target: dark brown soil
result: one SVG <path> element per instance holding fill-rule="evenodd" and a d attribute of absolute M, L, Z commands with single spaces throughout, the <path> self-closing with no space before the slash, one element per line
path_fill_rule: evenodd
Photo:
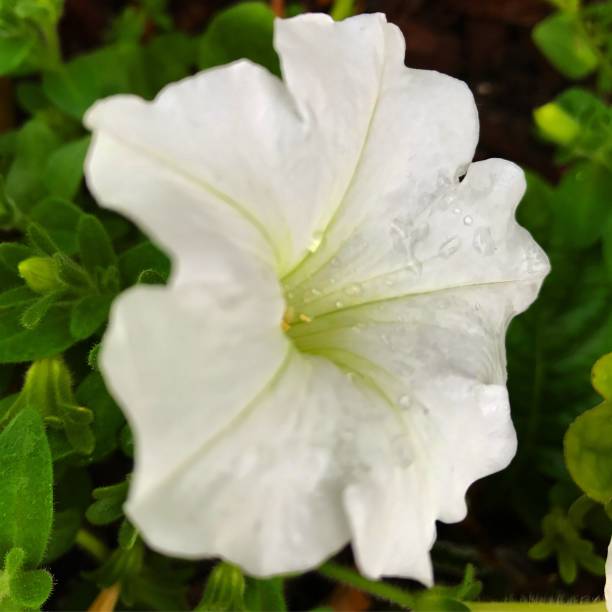
<path fill-rule="evenodd" d="M 545 0 L 359 0 L 359 8 L 367 12 L 381 11 L 404 32 L 407 43 L 407 63 L 412 66 L 439 70 L 467 81 L 475 94 L 480 113 L 482 135 L 477 157 L 504 157 L 551 177 L 555 176 L 550 150 L 533 138 L 531 113 L 534 108 L 548 101 L 565 86 L 565 81 L 547 64 L 531 41 L 531 30 L 550 10 Z M 68 0 L 61 28 L 64 51 L 69 55 L 100 44 L 103 30 L 115 10 L 130 3 L 120 0 Z M 171 0 L 171 6 L 178 26 L 185 31 L 196 32 L 202 31 L 211 15 L 217 10 L 232 3 L 225 0 Z M 329 8 L 330 0 L 303 0 L 309 10 L 325 10 Z"/>

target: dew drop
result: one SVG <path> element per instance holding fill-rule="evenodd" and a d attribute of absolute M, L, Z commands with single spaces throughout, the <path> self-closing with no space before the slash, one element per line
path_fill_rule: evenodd
<path fill-rule="evenodd" d="M 473 218 L 470 216 L 468 215 L 464 217 L 463 221 L 464 225 L 468 226 L 472 225 L 473 221 Z"/>
<path fill-rule="evenodd" d="M 461 243 L 457 236 L 453 236 L 447 240 L 440 246 L 439 251 L 439 255 L 444 258 L 448 258 L 458 251 L 460 247 Z"/>
<path fill-rule="evenodd" d="M 408 408 L 410 405 L 411 401 L 409 396 L 407 395 L 402 395 L 398 400 L 399 405 L 403 407 L 404 408 Z"/>
<path fill-rule="evenodd" d="M 456 207 L 451 211 L 455 214 L 459 214 L 461 213 L 461 209 L 457 207 Z"/>
<path fill-rule="evenodd" d="M 473 248 L 479 253 L 483 255 L 491 255 L 495 250 L 495 245 L 489 227 L 481 227 L 475 231 L 473 239 Z"/>
<path fill-rule="evenodd" d="M 320 246 L 323 240 L 323 232 L 317 230 L 312 236 L 311 241 L 307 249 L 312 253 L 316 252 Z"/>
<path fill-rule="evenodd" d="M 361 294 L 362 290 L 361 286 L 357 284 L 353 284 L 346 287 L 344 291 L 346 295 L 351 296 L 356 296 L 360 294 Z"/>
<path fill-rule="evenodd" d="M 338 300 L 335 304 L 335 306 L 338 310 L 339 309 L 343 307 L 343 302 L 339 301 Z"/>

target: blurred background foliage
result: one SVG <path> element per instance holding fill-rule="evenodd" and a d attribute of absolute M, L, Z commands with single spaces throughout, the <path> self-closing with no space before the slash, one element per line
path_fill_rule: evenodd
<path fill-rule="evenodd" d="M 612 335 L 612 1 L 549 0 L 317 0 L 234 3 L 217 0 L 0 0 L 0 516 L 0 609 L 156 609 L 247 610 L 406 608 L 421 610 L 483 610 L 472 599 L 601 597 L 604 552 L 612 531 L 612 357 Z M 474 91 L 481 116 L 481 139 L 476 158 L 506 157 L 524 166 L 530 187 L 517 215 L 550 256 L 554 268 L 537 303 L 511 325 L 508 337 L 509 387 L 520 452 L 508 470 L 478 483 L 469 491 L 470 513 L 462 524 L 441 527 L 433 555 L 440 585 L 427 591 L 405 581 L 371 583 L 352 571 L 350 550 L 316 572 L 284 579 L 253 580 L 228 564 L 187 563 L 149 552 L 122 512 L 131 470 L 131 433 L 96 369 L 97 348 L 113 297 L 133 283 L 164 283 L 171 268 L 168 259 L 127 221 L 97 207 L 83 184 L 82 166 L 89 140 L 81 124 L 82 113 L 98 98 L 125 91 L 151 98 L 164 85 L 199 70 L 246 56 L 279 74 L 278 59 L 271 45 L 274 14 L 294 15 L 307 10 L 330 11 L 337 20 L 356 12 L 382 11 L 405 32 L 408 65 L 437 69 L 466 80 Z"/>

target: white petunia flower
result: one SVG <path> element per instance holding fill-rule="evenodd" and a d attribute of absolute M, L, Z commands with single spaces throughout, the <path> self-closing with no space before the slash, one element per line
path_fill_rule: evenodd
<path fill-rule="evenodd" d="M 259 576 L 310 569 L 351 541 L 360 570 L 369 577 L 405 576 L 432 583 L 429 551 L 435 538 L 435 521 L 457 522 L 466 515 L 465 491 L 473 481 L 506 467 L 517 446 L 508 407 L 504 338 L 510 319 L 533 302 L 549 266 L 545 255 L 513 215 L 526 186 L 521 169 L 499 158 L 469 165 L 477 143 L 478 123 L 474 99 L 464 83 L 438 73 L 405 68 L 403 35 L 381 15 L 363 15 L 337 23 L 322 14 L 275 21 L 275 47 L 281 59 L 283 81 L 247 60 L 207 71 L 165 88 L 152 103 L 124 94 L 96 103 L 85 119 L 94 136 L 87 162 L 87 181 L 98 202 L 129 217 L 171 254 L 174 268 L 168 287 L 138 286 L 116 300 L 100 360 L 106 381 L 128 417 L 136 439 L 135 473 L 125 511 L 154 549 L 187 559 L 218 555 Z"/>

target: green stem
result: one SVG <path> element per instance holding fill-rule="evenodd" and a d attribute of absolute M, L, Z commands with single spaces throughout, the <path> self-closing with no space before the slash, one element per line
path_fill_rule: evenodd
<path fill-rule="evenodd" d="M 334 20 L 339 21 L 349 17 L 353 15 L 354 11 L 354 0 L 335 0 L 333 6 L 331 10 L 331 15 Z"/>
<path fill-rule="evenodd" d="M 331 580 L 345 584 L 367 593 L 379 599 L 387 601 L 406 609 L 410 609 L 414 607 L 415 599 L 411 594 L 395 586 L 382 582 L 370 580 L 360 575 L 355 571 L 332 562 L 327 562 L 318 569 L 319 573 Z"/>
<path fill-rule="evenodd" d="M 470 602 L 466 603 L 472 612 L 510 612 L 526 610 L 538 612 L 606 612 L 606 607 L 604 602 L 600 601 L 579 603 L 575 602 L 571 603 L 558 602 L 530 601 L 508 602 Z"/>
<path fill-rule="evenodd" d="M 94 559 L 100 563 L 106 561 L 110 554 L 110 552 L 106 545 L 98 538 L 90 532 L 82 528 L 77 532 L 76 541 L 75 539 L 76 545 L 86 552 Z"/>

